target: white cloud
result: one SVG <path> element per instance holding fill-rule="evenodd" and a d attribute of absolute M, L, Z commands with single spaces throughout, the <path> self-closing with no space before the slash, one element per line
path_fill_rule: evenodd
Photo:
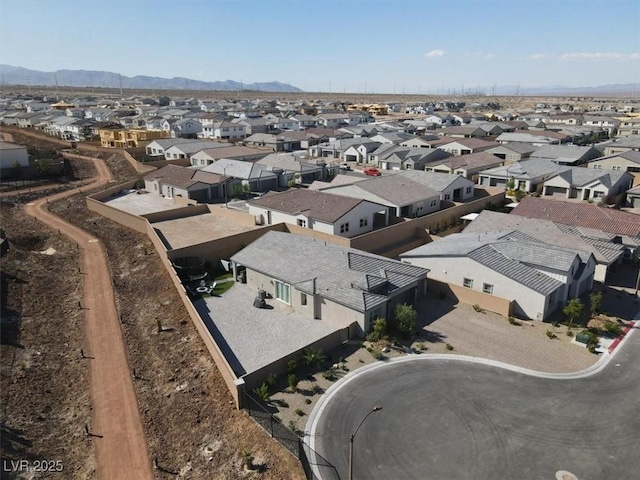
<path fill-rule="evenodd" d="M 542 53 L 537 53 L 532 55 L 528 58 L 535 60 L 539 60 L 547 58 L 547 55 Z"/>
<path fill-rule="evenodd" d="M 480 52 L 475 52 L 471 53 L 467 53 L 466 56 L 471 57 L 479 58 L 485 60 L 490 60 L 494 58 L 496 56 L 493 54 L 487 54 Z"/>
<path fill-rule="evenodd" d="M 609 52 L 598 52 L 594 53 L 568 53 L 564 54 L 559 57 L 560 60 L 591 60 L 595 61 L 606 60 L 635 60 L 640 59 L 640 53 L 632 53 L 628 54 Z"/>
<path fill-rule="evenodd" d="M 437 49 L 438 50 L 432 50 L 428 52 L 427 52 L 423 55 L 428 58 L 436 58 L 441 57 L 445 55 L 445 52 L 446 51 Z"/>

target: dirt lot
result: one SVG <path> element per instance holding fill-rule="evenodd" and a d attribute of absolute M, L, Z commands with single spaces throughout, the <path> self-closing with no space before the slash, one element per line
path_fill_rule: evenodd
<path fill-rule="evenodd" d="M 157 461 L 156 478 L 234 478 L 295 479 L 304 477 L 297 460 L 275 442 L 243 412 L 235 411 L 230 394 L 188 317 L 149 239 L 88 211 L 81 196 L 50 206 L 51 210 L 99 237 L 108 250 L 131 368 L 135 371 L 135 384 L 150 452 Z M 91 447 L 84 435 L 84 425 L 88 423 L 90 410 L 85 366 L 79 358 L 83 334 L 77 322 L 82 313 L 77 307 L 81 287 L 77 277 L 78 259 L 74 243 L 65 247 L 65 240 L 24 219 L 21 207 L 30 197 L 22 197 L 17 200 L 5 199 L 2 205 L 2 224 L 9 238 L 31 236 L 45 239 L 26 247 L 24 251 L 14 248 L 2 259 L 3 279 L 21 275 L 28 283 L 8 283 L 3 304 L 22 315 L 22 323 L 14 325 L 12 337 L 6 336 L 3 323 L 2 368 L 2 459 L 33 458 L 63 459 L 66 472 L 76 471 L 70 478 L 92 478 L 94 468 Z M 117 157 L 107 157 L 118 181 L 131 178 L 133 173 L 128 163 Z M 242 451 L 250 452 L 258 469 L 249 471 L 244 468 Z M 59 253 L 49 256 L 29 252 L 35 248 L 43 250 L 52 245 Z M 19 342 L 29 348 L 5 345 L 5 339 Z M 157 320 L 162 322 L 165 332 L 157 334 Z M 64 272 L 65 282 L 60 282 L 60 271 Z M 47 320 L 47 329 L 40 327 Z"/>

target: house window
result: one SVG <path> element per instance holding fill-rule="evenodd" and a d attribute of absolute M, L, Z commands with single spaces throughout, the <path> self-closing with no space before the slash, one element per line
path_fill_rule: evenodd
<path fill-rule="evenodd" d="M 377 307 L 367 313 L 367 323 L 365 327 L 371 328 L 374 321 L 379 318 L 382 318 L 381 311 L 381 307 Z"/>
<path fill-rule="evenodd" d="M 438 200 L 435 199 L 431 200 L 430 206 L 432 207 L 436 207 L 437 203 L 437 201 Z"/>
<path fill-rule="evenodd" d="M 493 294 L 493 290 L 494 286 L 491 284 L 483 283 L 483 292 L 489 294 Z"/>
<path fill-rule="evenodd" d="M 363 228 L 368 226 L 368 219 L 366 218 L 362 218 L 359 220 L 360 224 L 360 228 Z"/>
<path fill-rule="evenodd" d="M 349 232 L 349 224 L 348 222 L 340 225 L 340 233 L 345 233 Z"/>
<path fill-rule="evenodd" d="M 463 281 L 463 286 L 466 288 L 473 288 L 473 279 L 468 278 L 464 278 Z"/>
<path fill-rule="evenodd" d="M 468 186 L 470 187 L 466 187 L 466 193 L 469 194 L 472 192 L 472 188 L 474 187 Z"/>
<path fill-rule="evenodd" d="M 306 227 L 306 220 L 304 219 L 298 219 L 297 222 L 298 226 L 302 227 Z"/>
<path fill-rule="evenodd" d="M 307 295 L 305 293 L 301 293 L 300 300 L 300 302 L 302 306 L 306 306 L 307 304 Z"/>
<path fill-rule="evenodd" d="M 604 196 L 604 192 L 598 191 L 594 191 L 593 194 L 593 198 L 603 198 Z"/>
<path fill-rule="evenodd" d="M 444 200 L 450 200 L 451 196 L 451 194 L 449 193 L 445 193 L 444 198 Z"/>
<path fill-rule="evenodd" d="M 277 280 L 275 280 L 275 297 L 285 303 L 290 304 L 290 285 Z"/>

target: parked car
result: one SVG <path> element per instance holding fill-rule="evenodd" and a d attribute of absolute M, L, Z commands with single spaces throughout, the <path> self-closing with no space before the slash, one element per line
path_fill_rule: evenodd
<path fill-rule="evenodd" d="M 349 164 L 345 163 L 343 163 L 339 165 L 340 170 L 349 171 L 353 170 L 352 169 L 352 168 Z"/>
<path fill-rule="evenodd" d="M 365 175 L 374 176 L 381 176 L 381 172 L 376 168 L 374 167 L 370 167 L 365 169 L 364 170 Z"/>

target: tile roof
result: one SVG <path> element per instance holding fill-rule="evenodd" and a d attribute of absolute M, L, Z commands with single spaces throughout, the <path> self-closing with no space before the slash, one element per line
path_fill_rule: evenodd
<path fill-rule="evenodd" d="M 231 260 L 259 272 L 290 284 L 299 290 L 312 295 L 316 293 L 325 298 L 360 312 L 364 312 L 385 303 L 393 292 L 411 285 L 418 280 L 426 278 L 428 269 L 410 265 L 376 255 L 336 245 L 304 236 L 270 231 L 232 257 Z"/>
<path fill-rule="evenodd" d="M 587 146 L 565 145 L 545 145 L 536 149 L 531 156 L 531 158 L 542 158 L 556 160 L 562 163 L 573 163 L 591 155 L 593 153 L 597 153 L 597 150 L 593 147 Z"/>
<path fill-rule="evenodd" d="M 230 146 L 227 144 L 220 144 L 223 146 L 212 148 L 207 148 L 199 150 L 197 153 L 203 153 L 214 159 L 226 158 L 245 157 L 261 154 L 267 155 L 268 151 L 258 149 L 244 146 Z"/>
<path fill-rule="evenodd" d="M 217 185 L 224 180 L 223 176 L 208 172 L 201 171 L 170 164 L 159 169 L 144 176 L 144 179 L 150 181 L 160 179 L 165 184 L 182 188 L 188 188 L 198 183 L 204 183 L 213 185 Z"/>
<path fill-rule="evenodd" d="M 474 183 L 460 175 L 454 175 L 447 173 L 417 170 L 403 170 L 396 173 L 395 174 L 421 184 L 437 192 L 442 192 L 451 186 L 455 182 L 462 178 L 461 184 L 473 187 Z"/>
<path fill-rule="evenodd" d="M 640 215 L 586 203 L 574 202 L 567 202 L 526 196 L 510 214 L 534 218 L 547 219 L 557 223 L 582 227 L 592 228 L 620 235 L 627 235 L 633 237 L 640 237 Z"/>
<path fill-rule="evenodd" d="M 361 181 L 349 186 L 332 188 L 325 192 L 340 195 L 343 190 L 345 195 L 358 198 L 367 198 L 366 193 L 372 194 L 384 200 L 386 204 L 391 204 L 395 206 L 404 206 L 440 196 L 439 192 L 412 180 L 396 175 L 387 175 Z"/>
<path fill-rule="evenodd" d="M 509 165 L 505 165 L 482 171 L 481 174 L 504 178 L 513 177 L 517 179 L 534 179 L 545 176 L 556 175 L 572 167 L 559 165 L 549 160 L 543 159 L 526 159 Z"/>
<path fill-rule="evenodd" d="M 248 203 L 255 206 L 291 214 L 302 214 L 308 218 L 330 223 L 334 223 L 354 208 L 363 202 L 363 200 L 324 193 L 319 191 L 303 189 L 292 189 L 284 192 L 267 194 L 260 198 L 251 200 Z"/>
<path fill-rule="evenodd" d="M 590 169 L 579 167 L 571 167 L 568 169 L 557 174 L 571 185 L 578 187 L 586 186 L 595 182 L 599 182 L 605 187 L 610 188 L 618 183 L 622 177 L 626 176 L 629 177 L 628 172 L 596 169 Z"/>
<path fill-rule="evenodd" d="M 621 245 L 602 240 L 595 240 L 588 237 L 583 233 L 574 228 L 566 230 L 563 225 L 559 225 L 549 220 L 531 218 L 484 210 L 464 229 L 464 233 L 495 232 L 517 230 L 533 239 L 563 248 L 592 253 L 598 262 L 608 264 L 616 260 L 623 255 L 624 247 Z M 600 232 L 603 236 L 605 232 Z"/>
<path fill-rule="evenodd" d="M 200 169 L 203 171 L 210 172 L 246 180 L 252 180 L 256 179 L 267 180 L 276 179 L 277 175 L 270 171 L 264 166 L 252 162 L 230 159 L 221 159 L 209 165 Z"/>
<path fill-rule="evenodd" d="M 516 231 L 480 232 L 454 234 L 437 241 L 422 246 L 400 255 L 401 259 L 437 257 L 468 257 L 497 272 L 542 294 L 546 295 L 558 289 L 563 283 L 549 275 L 537 270 L 535 266 L 568 272 L 578 253 L 540 242 Z"/>
<path fill-rule="evenodd" d="M 272 170 L 274 169 L 281 169 L 289 171 L 298 172 L 304 174 L 322 171 L 323 167 L 315 164 L 302 162 L 299 158 L 292 154 L 273 153 L 266 156 L 255 163 L 265 166 Z"/>
<path fill-rule="evenodd" d="M 466 169 L 483 168 L 490 167 L 504 162 L 504 160 L 486 151 L 483 151 L 470 154 L 457 156 L 453 156 L 442 161 L 435 162 L 438 164 L 447 166 L 453 169 L 462 168 Z"/>

